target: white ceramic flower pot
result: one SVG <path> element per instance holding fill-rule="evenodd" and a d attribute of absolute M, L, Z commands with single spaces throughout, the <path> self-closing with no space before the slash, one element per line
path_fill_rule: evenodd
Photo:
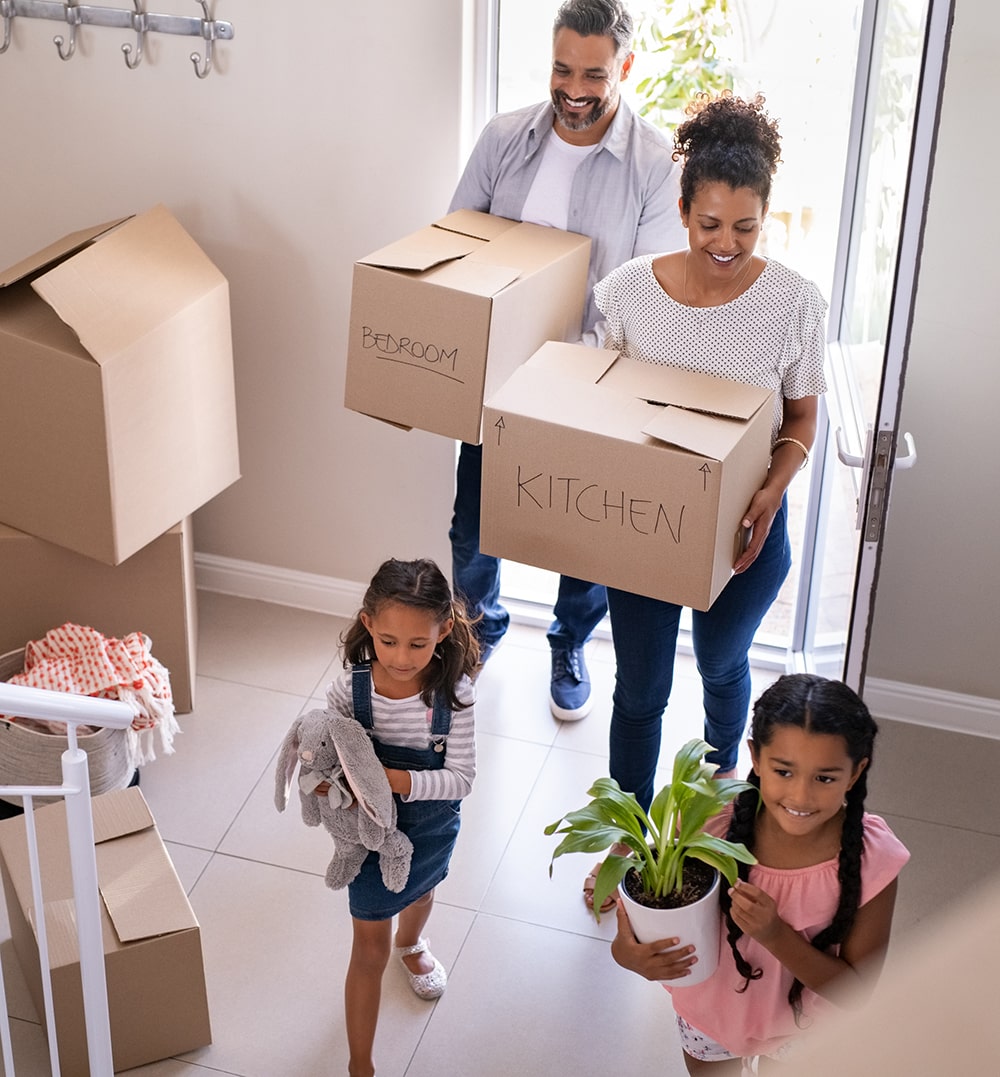
<path fill-rule="evenodd" d="M 708 893 L 691 905 L 670 909 L 652 908 L 640 904 L 630 897 L 621 883 L 618 889 L 619 898 L 623 903 L 636 938 L 641 942 L 652 942 L 666 938 L 679 938 L 679 945 L 694 945 L 698 960 L 691 968 L 690 975 L 676 980 L 665 981 L 673 987 L 690 987 L 702 982 L 712 975 L 718 965 L 721 931 L 721 915 L 719 905 L 719 875 L 716 871 L 714 883 Z"/>

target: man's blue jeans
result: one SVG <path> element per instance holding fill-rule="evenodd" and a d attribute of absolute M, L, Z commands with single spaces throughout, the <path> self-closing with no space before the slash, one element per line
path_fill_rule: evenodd
<path fill-rule="evenodd" d="M 509 613 L 500 603 L 500 559 L 480 552 L 479 543 L 481 510 L 482 446 L 462 443 L 459 456 L 453 517 L 450 532 L 454 588 L 465 601 L 471 616 L 483 615 L 476 629 L 481 645 L 494 645 L 502 638 L 509 624 Z M 555 618 L 547 634 L 552 648 L 571 649 L 582 646 L 607 611 L 605 587 L 561 575 L 554 612 Z"/>
<path fill-rule="evenodd" d="M 717 750 L 706 757 L 725 771 L 735 767 L 750 705 L 752 689 L 748 654 L 755 633 L 779 591 L 792 563 L 786 523 L 787 504 L 783 502 L 758 558 L 745 573 L 732 577 L 708 612 L 692 611 L 693 648 L 703 688 L 704 739 Z M 681 606 L 609 588 L 608 599 L 617 666 L 610 734 L 610 774 L 625 791 L 633 791 L 644 808 L 651 804 L 655 772 L 660 752 L 663 714 L 671 693 Z"/>

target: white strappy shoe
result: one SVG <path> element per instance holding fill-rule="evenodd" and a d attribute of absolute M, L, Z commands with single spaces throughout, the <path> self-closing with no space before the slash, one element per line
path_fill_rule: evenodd
<path fill-rule="evenodd" d="M 412 989 L 417 996 L 426 1000 L 432 1000 L 441 996 L 447 985 L 447 974 L 444 968 L 436 958 L 430 953 L 428 940 L 421 937 L 415 945 L 394 948 L 407 975 Z M 412 973 L 403 960 L 407 956 L 426 952 L 433 962 L 433 968 L 430 972 L 419 974 Z"/>

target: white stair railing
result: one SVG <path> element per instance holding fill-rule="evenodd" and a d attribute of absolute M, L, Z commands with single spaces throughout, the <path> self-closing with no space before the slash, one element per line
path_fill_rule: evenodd
<path fill-rule="evenodd" d="M 0 795 L 22 797 L 30 863 L 48 1042 L 52 1077 L 60 1077 L 57 1039 L 38 852 L 33 813 L 35 796 L 61 796 L 65 798 L 70 858 L 76 912 L 90 1077 L 112 1077 L 113 1070 L 96 861 L 87 754 L 77 745 L 77 725 L 102 726 L 125 729 L 133 722 L 132 710 L 120 701 L 98 699 L 0 682 L 0 714 L 56 721 L 66 723 L 68 747 L 62 754 L 62 784 L 58 786 L 0 786 Z M 6 996 L 0 969 L 0 1036 L 6 1077 L 16 1077 Z"/>

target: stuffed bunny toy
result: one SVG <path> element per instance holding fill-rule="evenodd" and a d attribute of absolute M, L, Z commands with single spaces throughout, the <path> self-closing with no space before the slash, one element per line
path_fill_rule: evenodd
<path fill-rule="evenodd" d="M 412 851 L 411 841 L 397 828 L 395 804 L 388 780 L 366 730 L 354 719 L 317 708 L 295 719 L 279 750 L 275 779 L 275 804 L 278 811 L 285 811 L 295 768 L 299 766 L 299 796 L 303 821 L 311 827 L 322 823 L 334 840 L 335 851 L 326 873 L 326 886 L 340 890 L 356 877 L 369 851 L 378 851 L 383 882 L 390 891 L 401 892 L 408 881 Z M 331 783 L 328 796 L 317 796 L 314 791 L 324 781 Z"/>

